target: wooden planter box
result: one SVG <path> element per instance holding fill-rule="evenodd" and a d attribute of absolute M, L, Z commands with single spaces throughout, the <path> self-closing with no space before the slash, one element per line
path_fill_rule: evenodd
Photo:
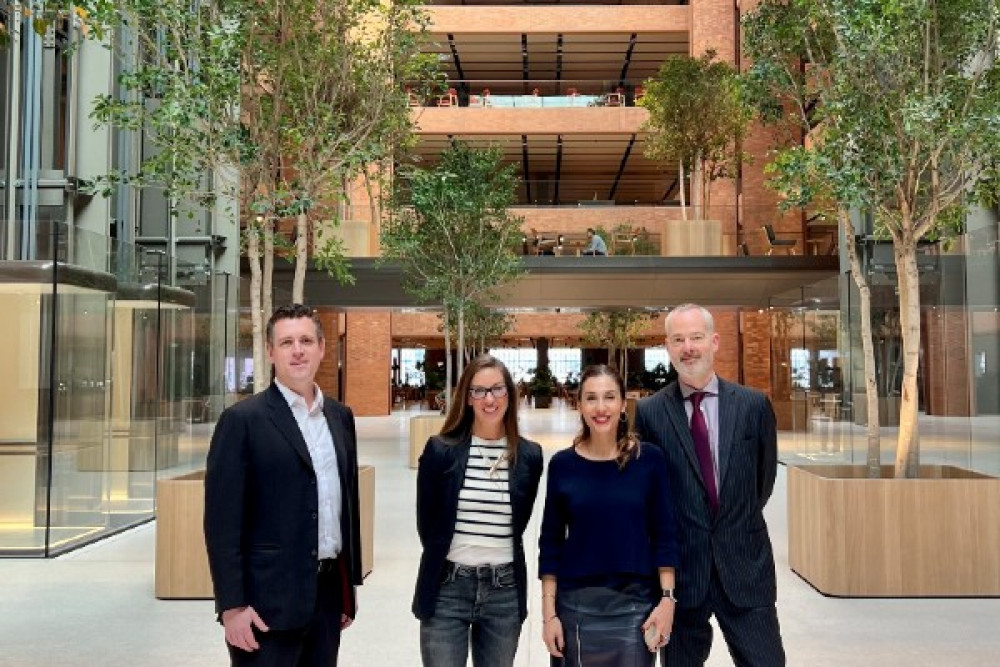
<path fill-rule="evenodd" d="M 718 256 L 723 254 L 722 231 L 722 223 L 718 220 L 669 220 L 665 222 L 666 231 L 661 240 L 661 254 L 668 257 L 673 256 Z"/>
<path fill-rule="evenodd" d="M 922 466 L 920 479 L 866 479 L 864 466 L 836 465 L 808 465 L 788 467 L 789 562 L 791 569 L 825 595 L 852 597 L 1000 596 L 1000 479 L 952 466 Z M 883 466 L 883 476 L 892 475 L 892 466 Z"/>
<path fill-rule="evenodd" d="M 435 414 L 431 415 L 419 415 L 411 418 L 409 424 L 409 467 L 415 470 L 418 466 L 419 457 L 422 453 L 427 441 L 430 437 L 439 434 L 445 420 L 445 416 Z"/>
<path fill-rule="evenodd" d="M 204 494 L 204 470 L 157 482 L 156 550 L 155 567 L 155 596 L 160 599 L 212 599 L 213 592 L 203 532 Z M 367 576 L 373 569 L 374 466 L 361 465 L 359 469 L 359 494 L 363 575 Z"/>

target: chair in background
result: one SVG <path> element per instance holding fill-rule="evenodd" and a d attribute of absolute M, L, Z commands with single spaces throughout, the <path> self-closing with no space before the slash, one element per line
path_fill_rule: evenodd
<path fill-rule="evenodd" d="M 749 246 L 746 242 L 742 242 L 738 244 L 738 255 L 743 256 L 750 256 Z"/>
<path fill-rule="evenodd" d="M 439 96 L 437 106 L 442 107 L 458 107 L 458 99 L 457 90 L 454 88 L 449 88 L 446 94 Z"/>
<path fill-rule="evenodd" d="M 761 227 L 765 234 L 769 247 L 767 255 L 771 255 L 775 249 L 781 249 L 785 250 L 786 254 L 794 254 L 794 247 L 797 242 L 793 239 L 780 239 L 776 238 L 772 224 L 766 224 Z"/>
<path fill-rule="evenodd" d="M 408 100 L 408 105 L 411 107 L 417 107 L 422 106 L 422 103 L 418 96 L 417 96 L 408 85 L 405 89 Z"/>

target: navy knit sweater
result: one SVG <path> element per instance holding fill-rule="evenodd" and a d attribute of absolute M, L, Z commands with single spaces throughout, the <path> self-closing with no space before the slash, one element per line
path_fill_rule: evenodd
<path fill-rule="evenodd" d="M 657 447 L 642 442 L 639 455 L 620 471 L 616 461 L 594 461 L 583 458 L 573 447 L 557 452 L 552 458 L 548 468 L 547 492 L 539 542 L 539 576 L 556 575 L 560 588 L 567 588 L 633 579 L 656 578 L 658 567 L 675 567 L 679 559 L 674 511 L 668 486 L 668 475 L 665 457 Z"/>

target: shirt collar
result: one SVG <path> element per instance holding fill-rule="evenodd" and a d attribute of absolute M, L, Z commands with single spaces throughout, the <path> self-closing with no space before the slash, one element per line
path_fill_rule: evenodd
<path fill-rule="evenodd" d="M 719 392 L 719 384 L 717 375 L 713 374 L 706 386 L 699 390 L 687 385 L 681 381 L 677 381 L 681 391 L 683 399 L 687 400 L 691 394 L 697 391 L 701 391 L 713 396 L 717 396 Z"/>
<path fill-rule="evenodd" d="M 300 406 L 305 409 L 310 416 L 322 411 L 324 398 L 321 390 L 319 386 L 314 384 L 316 395 L 314 400 L 312 406 L 306 406 L 304 397 L 292 390 L 276 379 L 275 378 L 274 382 L 291 409 Z"/>

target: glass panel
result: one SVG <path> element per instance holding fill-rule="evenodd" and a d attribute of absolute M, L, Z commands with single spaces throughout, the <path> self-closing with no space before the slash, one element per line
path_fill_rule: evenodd
<path fill-rule="evenodd" d="M 39 425 L 39 408 L 42 397 L 41 380 L 42 337 L 41 296 L 39 289 L 29 289 L 22 284 L 4 282 L 4 273 L 0 270 L 0 309 L 5 314 L 0 323 L 0 368 L 4 369 L 5 381 L 0 384 L 0 402 L 4 407 L 3 417 L 0 421 L 0 553 L 19 555 L 41 554 L 44 550 L 46 517 L 44 511 L 36 512 L 35 502 L 36 490 L 44 484 L 36 475 L 39 450 L 47 448 L 47 442 L 42 441 Z"/>
<path fill-rule="evenodd" d="M 110 399 L 110 360 L 109 349 L 112 296 L 106 293 L 60 285 L 55 296 L 43 296 L 43 324 L 51 316 L 55 319 L 55 339 L 52 346 L 54 397 L 51 423 L 52 429 L 51 462 L 39 456 L 38 479 L 44 479 L 46 465 L 52 473 L 48 493 L 40 483 L 37 506 L 40 510 L 49 504 L 49 554 L 57 553 L 84 541 L 91 541 L 109 528 L 109 462 L 108 430 Z M 43 325 L 42 335 L 46 338 L 52 330 Z M 42 388 L 48 388 L 47 376 L 42 376 Z M 44 303 L 54 301 L 54 309 L 44 308 Z"/>

